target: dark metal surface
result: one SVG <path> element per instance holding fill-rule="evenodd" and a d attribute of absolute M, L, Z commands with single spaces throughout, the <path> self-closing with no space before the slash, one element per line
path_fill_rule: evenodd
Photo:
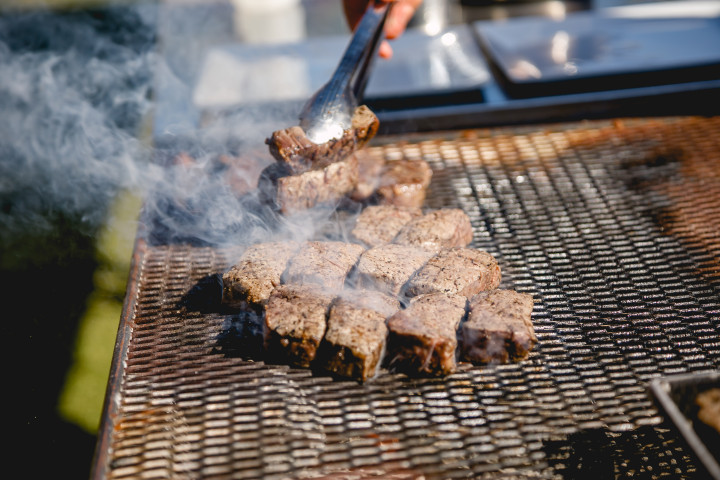
<path fill-rule="evenodd" d="M 688 447 L 695 455 L 696 460 L 703 466 L 708 477 L 715 480 L 720 478 L 720 451 L 717 447 L 720 443 L 720 432 L 700 419 L 698 401 L 699 395 L 714 389 L 720 389 L 720 369 L 706 374 L 677 374 L 652 380 L 650 384 L 650 390 L 659 409 L 671 422 L 684 439 Z"/>
<path fill-rule="evenodd" d="M 434 169 L 428 207 L 461 206 L 473 221 L 475 246 L 494 254 L 503 268 L 503 286 L 532 294 L 536 301 L 533 317 L 539 343 L 526 362 L 496 366 L 461 365 L 459 372 L 444 379 L 413 379 L 386 372 L 364 386 L 261 360 L 248 319 L 211 308 L 218 291 L 213 279 L 232 264 L 240 249 L 152 243 L 139 238 L 122 321 L 94 478 L 549 478 L 700 478 L 700 472 L 678 436 L 655 407 L 646 387 L 650 380 L 667 375 L 720 369 L 720 118 L 669 118 L 665 119 L 592 122 L 465 131 L 421 137 L 381 138 L 370 150 L 389 159 L 425 158 Z M 187 302 L 190 293 L 202 301 Z"/>

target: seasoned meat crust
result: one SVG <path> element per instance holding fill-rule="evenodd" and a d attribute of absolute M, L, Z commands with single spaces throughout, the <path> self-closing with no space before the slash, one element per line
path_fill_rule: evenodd
<path fill-rule="evenodd" d="M 414 218 L 419 217 L 421 213 L 420 209 L 398 207 L 390 205 L 367 206 L 357 218 L 351 234 L 354 239 L 370 247 L 377 246 L 390 243 L 400 231 L 404 225 Z"/>
<path fill-rule="evenodd" d="M 511 290 L 493 290 L 479 293 L 470 299 L 468 321 L 462 325 L 462 349 L 463 357 L 471 362 L 488 363 L 505 363 L 525 359 L 537 341 L 531 319 L 533 304 L 532 296 Z"/>
<path fill-rule="evenodd" d="M 427 189 L 430 184 L 433 172 L 428 163 L 423 160 L 400 160 L 387 163 L 379 180 L 377 191 L 380 204 L 420 208 L 424 205 Z"/>
<path fill-rule="evenodd" d="M 472 228 L 469 218 L 461 209 L 454 209 L 449 208 L 431 211 L 420 217 L 413 219 L 404 226 L 393 241 L 398 244 L 411 245 L 437 252 L 445 248 L 464 247 L 470 244 L 473 235 Z"/>
<path fill-rule="evenodd" d="M 466 307 L 466 299 L 460 296 L 435 293 L 415 297 L 406 309 L 401 310 L 388 319 L 388 327 L 389 331 L 387 356 L 390 367 L 410 374 L 431 375 L 446 375 L 454 372 L 456 368 L 457 328 L 465 315 Z"/>
<path fill-rule="evenodd" d="M 266 168 L 260 178 L 259 183 L 260 195 L 264 202 L 275 206 L 278 211 L 284 214 L 290 214 L 306 210 L 320 205 L 335 204 L 348 195 L 356 188 L 358 175 L 357 160 L 355 154 L 321 168 L 294 175 L 284 165 L 277 163 Z"/>
<path fill-rule="evenodd" d="M 387 333 L 386 318 L 399 309 L 399 301 L 376 292 L 357 291 L 349 295 L 336 299 L 331 308 L 328 320 L 327 330 L 316 360 L 316 365 L 332 373 L 364 382 L 375 375 L 385 347 Z"/>
<path fill-rule="evenodd" d="M 316 285 L 281 285 L 272 292 L 265 306 L 265 321 L 264 328 L 265 348 L 269 358 L 286 362 L 301 367 L 309 367 L 316 355 L 318 349 L 326 330 L 326 320 L 329 309 L 334 297 Z"/>
<path fill-rule="evenodd" d="M 358 288 L 372 289 L 398 295 L 405 284 L 417 270 L 421 268 L 432 256 L 432 252 L 412 246 L 393 244 L 387 244 L 371 248 L 362 254 L 357 265 L 354 279 Z"/>
<path fill-rule="evenodd" d="M 223 295 L 222 302 L 230 307 L 243 308 L 247 305 L 253 308 L 261 308 L 266 302 L 272 292 L 281 282 L 281 275 L 285 271 L 288 262 L 298 249 L 299 243 L 291 241 L 269 242 L 252 245 L 245 250 L 236 264 L 222 276 L 223 286 Z"/>
<path fill-rule="evenodd" d="M 442 251 L 428 261 L 411 279 L 405 291 L 405 295 L 412 296 L 434 292 L 458 294 L 469 298 L 481 291 L 490 290 L 498 288 L 501 278 L 500 268 L 494 257 L 488 253 L 480 250 L 464 247 L 456 247 Z"/>
<path fill-rule="evenodd" d="M 361 245 L 350 243 L 334 241 L 310 241 L 302 244 L 299 251 L 291 258 L 286 270 L 282 276 L 283 283 L 306 284 L 317 284 L 332 290 L 338 291 L 342 289 L 347 276 L 365 249 Z"/>
<path fill-rule="evenodd" d="M 306 137 L 305 133 L 301 127 L 295 126 L 282 130 L 275 131 L 266 142 L 273 157 L 278 161 L 287 164 L 293 174 L 300 174 L 312 170 L 322 169 L 333 163 L 344 159 L 363 146 L 374 137 L 379 126 L 379 121 L 373 112 L 366 106 L 358 106 L 354 113 L 351 128 L 344 131 L 343 136 L 339 139 L 334 139 L 322 144 L 316 144 Z"/>

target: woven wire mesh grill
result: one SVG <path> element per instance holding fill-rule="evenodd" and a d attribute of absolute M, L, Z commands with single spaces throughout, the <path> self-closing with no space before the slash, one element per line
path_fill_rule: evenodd
<path fill-rule="evenodd" d="M 370 152 L 391 159 L 424 158 L 435 170 L 427 207 L 460 207 L 472 218 L 475 246 L 493 253 L 503 270 L 502 286 L 533 294 L 536 302 L 533 318 L 539 343 L 525 362 L 491 366 L 463 365 L 450 377 L 413 379 L 386 371 L 364 385 L 253 358 L 252 348 L 243 343 L 243 322 L 237 315 L 184 308 L 182 299 L 202 281 L 227 270 L 240 251 L 233 248 L 193 247 L 185 244 L 153 245 L 139 239 L 123 320 L 128 341 L 119 343 L 117 389 L 111 387 L 106 439 L 98 456 L 98 471 L 106 478 L 550 478 L 694 478 L 699 474 L 691 456 L 657 413 L 645 385 L 656 376 L 720 368 L 720 118 L 672 118 L 582 123 L 455 132 L 431 136 L 381 139 Z"/>

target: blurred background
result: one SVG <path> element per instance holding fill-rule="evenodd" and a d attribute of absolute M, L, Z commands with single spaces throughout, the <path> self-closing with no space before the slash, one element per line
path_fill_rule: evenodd
<path fill-rule="evenodd" d="M 312 37 L 348 35 L 339 0 L 275 0 L 266 2 L 238 0 L 115 0 L 0 0 L 0 282 L 4 322 L 9 328 L 11 382 L 4 389 L 10 393 L 11 413 L 20 412 L 17 428 L 21 442 L 12 431 L 10 457 L 25 478 L 85 478 L 89 476 L 121 312 L 143 196 L 161 175 L 151 162 L 154 134 L 175 135 L 187 123 L 193 129 L 197 122 L 182 106 L 190 98 L 211 108 L 215 101 L 235 100 L 236 90 L 221 91 L 201 77 L 213 64 L 204 55 L 212 45 L 296 42 Z M 410 27 L 434 36 L 447 25 L 533 14 L 557 19 L 568 12 L 640 1 L 426 0 Z M 487 77 L 486 68 L 462 71 L 464 81 L 478 82 Z M 170 4 L 183 11 L 183 23 L 163 10 Z M 159 111 L 157 99 L 160 93 L 171 108 Z M 410 58 L 412 44 L 399 50 Z M 492 86 L 485 97 L 493 101 Z M 334 64 L 336 52 L 327 54 Z M 282 87 L 272 91 L 283 95 Z"/>
<path fill-rule="evenodd" d="M 8 364 L 12 380 L 5 387 L 12 410 L 11 426 L 10 467 L 23 478 L 88 478 L 128 274 L 143 181 L 137 178 L 147 157 L 144 123 L 151 110 L 152 50 L 155 44 L 154 6 L 107 5 L 102 2 L 24 2 L 0 2 L 0 196 L 0 281 L 4 323 L 10 330 Z"/>

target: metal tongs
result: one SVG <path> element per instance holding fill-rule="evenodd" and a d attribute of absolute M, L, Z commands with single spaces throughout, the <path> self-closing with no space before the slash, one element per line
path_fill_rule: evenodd
<path fill-rule="evenodd" d="M 339 64 L 329 81 L 312 96 L 303 108 L 299 116 L 300 124 L 309 139 L 316 144 L 324 143 L 332 139 L 340 138 L 345 130 L 351 127 L 352 116 L 365 87 L 368 76 L 380 42 L 384 38 L 383 29 L 388 14 L 393 3 L 384 3 L 376 0 L 369 4 L 348 45 Z"/>

